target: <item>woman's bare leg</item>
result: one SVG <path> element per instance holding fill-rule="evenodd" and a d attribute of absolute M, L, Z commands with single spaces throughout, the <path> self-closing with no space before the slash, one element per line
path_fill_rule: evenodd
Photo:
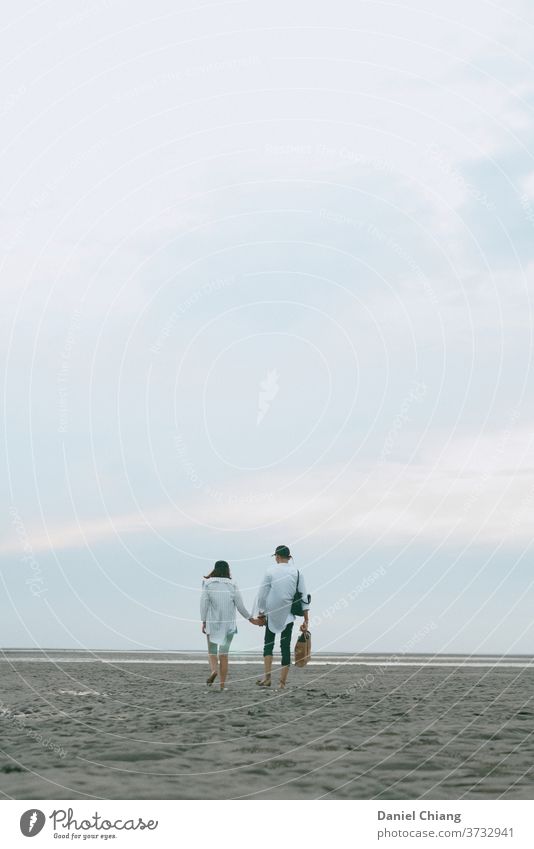
<path fill-rule="evenodd" d="M 221 654 L 219 655 L 220 671 L 220 689 L 222 690 L 224 689 L 228 671 L 228 655 Z"/>
<path fill-rule="evenodd" d="M 208 657 L 211 673 L 209 679 L 208 677 L 208 682 L 213 683 L 213 682 L 217 676 L 218 672 L 218 666 L 217 655 L 212 654 L 209 652 L 209 648 L 210 640 L 209 642 L 209 635 L 207 639 L 208 643 Z"/>

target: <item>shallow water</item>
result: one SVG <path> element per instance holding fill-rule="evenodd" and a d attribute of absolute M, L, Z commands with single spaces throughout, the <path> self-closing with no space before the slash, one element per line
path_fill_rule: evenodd
<path fill-rule="evenodd" d="M 207 665 L 202 655 L 173 653 L 53 652 L 8 651 L 1 654 L 2 692 L 0 707 L 0 792 L 7 798 L 422 798 L 534 798 L 534 666 L 532 658 L 499 658 L 356 656 L 315 656 L 316 665 L 291 672 L 287 691 L 261 691 L 253 684 L 261 668 L 259 657 L 236 654 L 227 692 L 206 688 Z"/>

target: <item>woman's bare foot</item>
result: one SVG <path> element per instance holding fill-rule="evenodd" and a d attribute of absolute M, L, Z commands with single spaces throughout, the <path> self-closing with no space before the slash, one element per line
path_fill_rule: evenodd
<path fill-rule="evenodd" d="M 259 687 L 263 687 L 266 688 L 271 686 L 271 679 L 269 678 L 265 678 L 263 679 L 257 680 L 256 683 Z"/>
<path fill-rule="evenodd" d="M 206 681 L 207 685 L 210 686 L 213 684 L 217 676 L 217 671 L 210 673 L 210 675 Z"/>

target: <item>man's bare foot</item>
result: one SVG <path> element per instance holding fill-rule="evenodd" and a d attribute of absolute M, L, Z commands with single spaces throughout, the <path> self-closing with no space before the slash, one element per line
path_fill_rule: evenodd
<path fill-rule="evenodd" d="M 217 671 L 211 673 L 209 677 L 207 678 L 206 682 L 208 686 L 211 686 L 214 682 L 217 676 Z"/>
<path fill-rule="evenodd" d="M 256 684 L 260 687 L 264 687 L 264 688 L 272 686 L 271 685 L 271 679 L 269 678 L 266 678 L 258 680 L 257 679 Z"/>

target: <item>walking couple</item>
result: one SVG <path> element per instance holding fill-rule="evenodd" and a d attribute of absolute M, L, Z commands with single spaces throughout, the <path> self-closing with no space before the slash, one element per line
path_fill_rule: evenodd
<path fill-rule="evenodd" d="M 203 581 L 200 606 L 201 610 L 202 632 L 207 635 L 209 660 L 211 673 L 206 682 L 211 686 L 219 675 L 220 690 L 224 690 L 228 671 L 228 656 L 231 643 L 236 631 L 236 610 L 252 624 L 265 627 L 263 656 L 264 660 L 264 677 L 256 683 L 262 687 L 271 687 L 273 652 L 276 637 L 279 633 L 282 658 L 279 685 L 280 689 L 285 688 L 291 660 L 291 639 L 295 617 L 295 597 L 300 593 L 300 606 L 304 621 L 299 630 L 308 631 L 309 596 L 306 591 L 303 577 L 290 561 L 292 557 L 288 547 L 280 544 L 274 552 L 275 562 L 266 572 L 259 590 L 255 606 L 258 616 L 252 616 L 245 606 L 238 586 L 231 576 L 227 561 L 217 561 L 212 571 Z"/>

